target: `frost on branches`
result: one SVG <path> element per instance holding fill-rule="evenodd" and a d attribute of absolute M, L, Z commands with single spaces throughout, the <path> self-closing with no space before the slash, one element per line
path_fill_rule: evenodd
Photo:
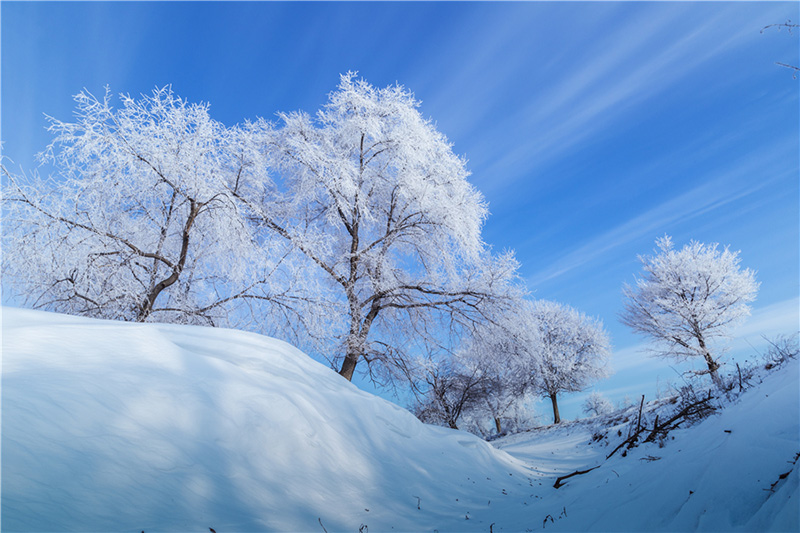
<path fill-rule="evenodd" d="M 269 286 L 269 275 L 282 258 L 276 248 L 268 258 L 254 242 L 254 237 L 241 206 L 228 191 L 228 182 L 252 178 L 263 166 L 245 128 L 227 128 L 209 117 L 207 105 L 186 103 L 165 87 L 137 100 L 122 95 L 120 109 L 113 109 L 109 91 L 102 100 L 85 91 L 76 95 L 76 122 L 70 123 L 50 118 L 49 130 L 55 138 L 40 157 L 58 172 L 52 179 L 12 175 L 4 166 L 5 192 L 4 272 L 14 280 L 9 288 L 34 307 L 80 315 L 136 321 L 155 321 L 220 325 L 229 323 L 233 304 L 250 298 L 252 303 L 280 298 Z"/>
<path fill-rule="evenodd" d="M 493 320 L 478 327 L 461 357 L 471 360 L 471 367 L 480 369 L 484 384 L 480 401 L 474 404 L 493 418 L 498 433 L 502 432 L 501 421 L 513 413 L 524 411 L 534 395 L 551 399 L 555 424 L 560 422 L 557 399 L 559 393 L 580 391 L 607 375 L 606 365 L 610 352 L 610 341 L 600 321 L 589 317 L 563 304 L 541 300 L 532 301 L 518 300 L 514 308 L 498 314 Z"/>
<path fill-rule="evenodd" d="M 600 393 L 595 391 L 594 391 L 588 395 L 583 404 L 583 412 L 590 416 L 599 416 L 608 414 L 614 411 L 614 407 L 610 400 Z"/>
<path fill-rule="evenodd" d="M 533 402 L 532 393 L 532 352 L 538 344 L 539 339 L 535 332 L 522 325 L 520 321 L 520 309 L 525 309 L 530 303 L 519 298 L 509 310 L 502 310 L 490 320 L 479 325 L 465 342 L 465 347 L 457 354 L 463 359 L 469 362 L 470 366 L 480 369 L 485 385 L 480 401 L 475 403 L 470 413 L 475 420 L 488 416 L 492 423 L 497 434 L 515 430 L 522 418 L 527 418 L 530 423 L 530 407 Z"/>
<path fill-rule="evenodd" d="M 759 284 L 755 280 L 755 273 L 749 269 L 740 269 L 739 252 L 731 252 L 727 247 L 719 252 L 717 244 L 708 245 L 694 241 L 675 251 L 670 236 L 664 236 L 656 241 L 659 251 L 656 255 L 638 257 L 643 266 L 643 277 L 636 280 L 635 286 L 625 285 L 623 291 L 626 301 L 621 321 L 636 332 L 650 337 L 657 342 L 656 355 L 679 358 L 702 357 L 708 369 L 700 373 L 709 373 L 716 386 L 722 387 L 719 370 L 718 355 L 712 354 L 712 342 L 726 335 L 730 327 L 750 314 L 749 303 L 755 299 Z"/>
<path fill-rule="evenodd" d="M 499 435 L 531 426 L 533 422 L 532 404 L 534 399 L 530 396 L 529 378 L 520 359 L 509 351 L 498 350 L 500 344 L 492 344 L 485 335 L 491 331 L 492 327 L 482 323 L 458 350 L 449 356 L 431 357 L 416 360 L 411 381 L 416 398 L 415 413 L 423 422 L 444 425 L 456 429 L 462 428 L 482 436 Z"/>
<path fill-rule="evenodd" d="M 322 292 L 327 316 L 334 322 L 328 336 L 331 358 L 343 376 L 350 380 L 358 362 L 364 359 L 372 369 L 392 372 L 408 362 L 405 339 L 479 320 L 484 304 L 507 293 L 517 265 L 511 254 L 492 258 L 481 239 L 481 228 L 488 211 L 483 198 L 468 182 L 464 159 L 455 155 L 445 137 L 419 113 L 415 97 L 400 85 L 378 89 L 348 72 L 315 118 L 303 112 L 280 114 L 281 124 L 274 126 L 261 123 L 277 182 L 281 184 L 280 209 L 262 205 L 257 195 L 242 193 L 242 198 L 258 216 L 263 227 L 283 237 L 307 258 L 307 276 L 315 272 L 327 287 Z"/>
<path fill-rule="evenodd" d="M 445 426 L 458 430 L 459 419 L 465 414 L 482 406 L 482 401 L 486 397 L 488 383 L 480 366 L 471 364 L 469 360 L 457 356 L 451 357 L 418 359 L 415 371 L 414 393 L 418 395 L 414 413 L 422 422 Z"/>
<path fill-rule="evenodd" d="M 6 232 L 3 237 L 4 286 L 34 308 L 123 320 L 192 323 L 241 327 L 309 342 L 310 350 L 327 356 L 349 380 L 360 360 L 389 379 L 407 373 L 410 338 L 424 343 L 469 328 L 484 317 L 486 307 L 515 295 L 516 262 L 511 253 L 493 256 L 480 238 L 487 211 L 482 195 L 469 184 L 464 160 L 454 154 L 445 137 L 418 112 L 419 103 L 400 85 L 378 90 L 349 72 L 315 118 L 301 112 L 280 115 L 279 126 L 260 120 L 229 128 L 210 118 L 207 105 L 189 104 L 165 88 L 138 100 L 122 95 L 119 109 L 112 108 L 110 94 L 99 100 L 87 92 L 78 93 L 75 123 L 49 119 L 54 139 L 41 158 L 57 171 L 53 179 L 13 174 L 3 167 Z"/>
<path fill-rule="evenodd" d="M 600 320 L 588 316 L 564 304 L 549 301 L 539 300 L 532 303 L 529 310 L 524 315 L 526 326 L 536 332 L 540 342 L 534 347 L 532 363 L 533 389 L 543 396 L 551 399 L 555 424 L 561 422 L 557 401 L 557 395 L 563 392 L 580 392 L 600 379 L 608 376 L 607 363 L 610 353 L 610 340 Z"/>

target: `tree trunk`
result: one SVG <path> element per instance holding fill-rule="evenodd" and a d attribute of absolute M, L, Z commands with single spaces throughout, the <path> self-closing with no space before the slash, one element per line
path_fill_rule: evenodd
<path fill-rule="evenodd" d="M 359 354 L 347 353 L 347 354 L 342 364 L 339 374 L 349 381 L 352 381 L 353 374 L 357 363 L 359 358 Z"/>
<path fill-rule="evenodd" d="M 495 416 L 494 421 L 496 428 L 496 430 L 498 435 L 502 433 L 500 419 L 496 417 Z"/>
<path fill-rule="evenodd" d="M 554 424 L 557 424 L 561 422 L 558 406 L 557 401 L 557 397 L 555 393 L 549 395 L 552 403 L 554 418 Z"/>
<path fill-rule="evenodd" d="M 346 353 L 339 374 L 349 381 L 352 381 L 352 377 L 356 366 L 363 352 L 363 344 L 360 334 L 360 322 L 358 301 L 352 281 L 345 288 L 349 306 L 350 331 L 346 340 Z"/>
<path fill-rule="evenodd" d="M 715 361 L 706 347 L 702 336 L 698 338 L 698 342 L 709 370 L 712 380 L 715 385 L 719 390 L 723 390 L 724 388 L 722 380 L 717 371 L 721 366 Z"/>
<path fill-rule="evenodd" d="M 354 370 L 362 355 L 365 355 L 365 340 L 369 333 L 372 324 L 381 310 L 379 300 L 374 300 L 370 309 L 363 321 L 363 323 L 359 323 L 358 304 L 354 291 L 348 289 L 348 299 L 350 300 L 351 328 L 347 343 L 347 352 L 339 373 L 349 381 L 352 381 Z"/>
<path fill-rule="evenodd" d="M 182 239 L 178 262 L 173 266 L 171 274 L 165 279 L 156 284 L 147 294 L 139 308 L 138 316 L 136 318 L 136 322 L 144 322 L 153 310 L 156 300 L 163 291 L 178 281 L 187 260 L 191 232 L 193 225 L 203 206 L 202 204 L 198 204 L 194 199 L 190 199 L 190 210 L 182 232 Z"/>
<path fill-rule="evenodd" d="M 720 365 L 714 361 L 710 354 L 706 351 L 704 355 L 712 380 L 715 385 L 719 390 L 723 390 L 724 386 L 721 377 L 717 371 L 720 367 Z"/>

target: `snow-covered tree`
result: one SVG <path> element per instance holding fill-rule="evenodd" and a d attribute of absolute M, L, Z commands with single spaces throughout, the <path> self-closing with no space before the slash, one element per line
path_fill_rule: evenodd
<path fill-rule="evenodd" d="M 486 418 L 490 419 L 497 434 L 512 429 L 507 422 L 514 422 L 528 407 L 531 402 L 531 359 L 529 349 L 535 345 L 537 337 L 529 335 L 530 331 L 526 331 L 519 322 L 519 307 L 524 308 L 527 303 L 518 299 L 511 308 L 491 316 L 491 320 L 479 324 L 464 341 L 464 345 L 459 353 L 460 357 L 469 360 L 472 367 L 479 368 L 485 381 L 484 393 L 481 398 L 470 406 L 470 414 L 474 419 Z"/>
<path fill-rule="evenodd" d="M 621 321 L 636 332 L 652 338 L 657 344 L 655 354 L 662 356 L 680 358 L 702 357 L 708 368 L 702 373 L 709 373 L 716 386 L 723 387 L 718 371 L 720 365 L 717 355 L 712 354 L 712 342 L 726 335 L 731 327 L 749 314 L 749 303 L 755 299 L 759 284 L 755 280 L 755 272 L 740 268 L 739 252 L 731 252 L 727 247 L 719 252 L 717 244 L 708 245 L 694 241 L 676 251 L 669 235 L 656 240 L 659 252 L 652 256 L 639 256 L 643 268 L 643 277 L 636 280 L 635 286 L 625 285 L 623 291 L 626 301 Z"/>
<path fill-rule="evenodd" d="M 414 387 L 418 397 L 414 408 L 416 416 L 423 422 L 445 426 L 458 430 L 459 419 L 467 412 L 481 402 L 486 396 L 487 381 L 484 376 L 481 368 L 473 364 L 470 360 L 457 356 L 453 357 L 428 357 L 416 361 Z"/>
<path fill-rule="evenodd" d="M 289 252 L 280 242 L 274 243 L 267 257 L 263 241 L 257 244 L 242 204 L 229 192 L 239 179 L 265 179 L 260 170 L 265 166 L 246 126 L 229 128 L 210 118 L 207 105 L 189 103 L 175 95 L 167 86 L 137 100 L 122 94 L 120 108 L 114 109 L 109 91 L 100 100 L 85 90 L 76 95 L 75 123 L 49 118 L 53 141 L 39 157 L 56 172 L 49 180 L 37 175 L 14 175 L 4 167 L 4 199 L 3 271 L 5 286 L 34 307 L 81 315 L 136 321 L 155 321 L 229 325 L 234 303 L 280 302 L 281 290 L 271 286 L 270 275 Z"/>
<path fill-rule="evenodd" d="M 531 356 L 530 369 L 534 391 L 551 400 L 555 424 L 561 421 L 557 400 L 558 394 L 565 392 L 580 392 L 608 374 L 607 361 L 610 355 L 610 340 L 600 320 L 588 316 L 564 304 L 542 300 L 531 302 L 529 309 L 520 317 L 524 326 L 534 332 L 538 341 L 529 348 Z"/>
<path fill-rule="evenodd" d="M 583 412 L 588 415 L 593 416 L 605 415 L 613 411 L 614 407 L 611 401 L 599 392 L 594 391 L 588 395 L 583 404 Z"/>
<path fill-rule="evenodd" d="M 455 154 L 444 136 L 418 110 L 419 103 L 402 85 L 378 89 L 348 72 L 315 118 L 303 112 L 280 114 L 280 125 L 259 123 L 283 193 L 281 210 L 261 206 L 258 184 L 239 194 L 258 215 L 261 226 L 285 238 L 307 258 L 306 275 L 318 274 L 327 286 L 321 293 L 332 328 L 328 335 L 330 359 L 348 381 L 361 360 L 388 371 L 409 361 L 405 339 L 480 320 L 484 304 L 506 294 L 517 265 L 511 254 L 492 258 L 481 239 L 481 227 L 488 213 L 483 197 L 468 181 L 464 160 Z"/>
<path fill-rule="evenodd" d="M 560 421 L 556 396 L 563 392 L 578 392 L 606 375 L 606 363 L 610 349 L 609 340 L 599 320 L 593 319 L 563 304 L 540 300 L 533 301 L 517 300 L 514 307 L 496 314 L 492 321 L 477 328 L 468 350 L 477 361 L 487 381 L 487 392 L 484 399 L 494 416 L 500 433 L 499 421 L 504 409 L 513 410 L 528 403 L 528 397 L 540 395 L 551 399 L 556 424 Z"/>
<path fill-rule="evenodd" d="M 479 400 L 469 406 L 468 413 L 477 421 L 488 419 L 494 431 L 498 435 L 520 430 L 523 425 L 530 424 L 533 418 L 531 407 L 536 399 L 533 395 L 531 387 L 523 381 L 515 379 L 504 371 L 503 367 L 499 365 L 484 369 L 485 384 L 484 393 Z"/>

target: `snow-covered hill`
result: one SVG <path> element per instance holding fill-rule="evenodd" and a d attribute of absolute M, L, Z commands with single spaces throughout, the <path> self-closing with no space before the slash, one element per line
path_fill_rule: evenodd
<path fill-rule="evenodd" d="M 658 530 L 798 530 L 798 465 L 789 464 L 800 450 L 798 431 L 798 365 L 792 363 L 743 396 L 739 402 L 695 427 L 678 431 L 663 449 L 654 444 L 633 449 L 626 458 L 616 456 L 591 473 L 573 478 L 561 489 L 552 488 L 555 476 L 598 464 L 609 450 L 590 441 L 591 425 L 573 425 L 509 437 L 493 446 L 466 433 L 423 425 L 402 408 L 363 392 L 291 346 L 263 336 L 222 329 L 100 321 L 4 307 L 2 321 L 2 531 L 218 531 L 393 531 Z"/>
<path fill-rule="evenodd" d="M 696 425 L 671 431 L 663 443 L 651 442 L 618 452 L 605 459 L 625 438 L 626 424 L 617 427 L 624 433 L 618 437 L 615 427 L 606 439 L 596 440 L 605 426 L 594 419 L 510 436 L 494 444 L 535 467 L 548 481 L 549 493 L 541 495 L 542 507 L 552 518 L 537 525 L 551 531 L 779 531 L 800 532 L 800 395 L 798 388 L 800 366 L 796 359 L 764 378 L 763 382 L 743 394 L 732 403 L 721 401 L 722 409 Z M 597 469 L 569 479 L 558 489 L 552 488 L 556 477 L 593 468 Z M 661 408 L 662 422 L 664 413 L 676 408 L 664 403 Z M 648 426 L 652 428 L 652 413 Z"/>

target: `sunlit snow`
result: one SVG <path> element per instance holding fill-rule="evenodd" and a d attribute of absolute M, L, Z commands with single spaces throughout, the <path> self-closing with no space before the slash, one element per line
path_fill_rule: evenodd
<path fill-rule="evenodd" d="M 799 524 L 797 455 L 800 451 L 797 360 L 774 372 L 721 412 L 695 426 L 674 431 L 664 447 L 649 443 L 604 461 L 610 447 L 590 442 L 599 419 L 514 435 L 490 444 L 467 433 L 425 425 L 401 408 L 362 391 L 288 344 L 255 334 L 200 327 L 112 322 L 4 307 L 2 317 L 2 523 L 3 531 L 209 531 L 357 531 L 365 525 L 369 531 L 688 530 L 797 531 Z M 557 476 L 599 465 L 595 471 L 569 479 L 559 490 L 552 487 Z"/>

